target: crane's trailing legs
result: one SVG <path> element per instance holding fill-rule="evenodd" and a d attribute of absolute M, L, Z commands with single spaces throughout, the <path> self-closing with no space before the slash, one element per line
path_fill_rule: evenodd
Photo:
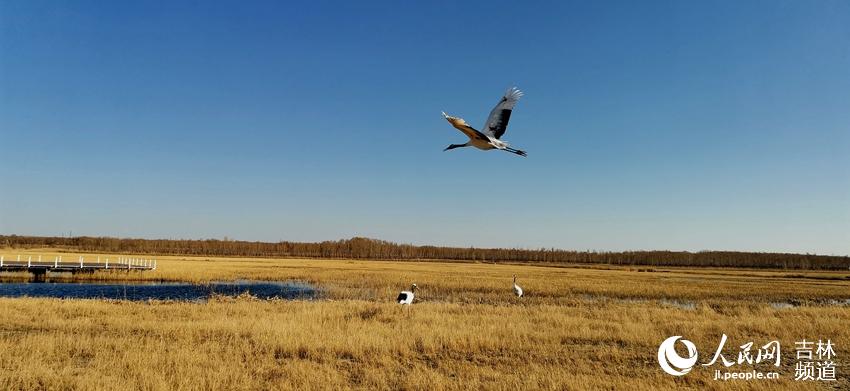
<path fill-rule="evenodd" d="M 505 147 L 504 151 L 505 150 L 512 153 L 525 157 L 527 157 L 527 153 L 525 151 L 514 149 L 509 147 Z"/>

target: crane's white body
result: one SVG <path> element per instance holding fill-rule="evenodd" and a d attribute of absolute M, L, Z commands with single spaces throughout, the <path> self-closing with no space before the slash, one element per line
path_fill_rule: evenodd
<path fill-rule="evenodd" d="M 403 296 L 398 302 L 403 305 L 408 305 L 412 304 L 414 296 L 414 293 L 411 291 L 402 291 L 399 296 Z"/>
<path fill-rule="evenodd" d="M 516 276 L 514 276 L 513 285 L 513 290 L 515 295 L 520 298 L 523 297 L 523 291 L 521 287 L 516 284 Z"/>
<path fill-rule="evenodd" d="M 478 149 L 484 150 L 488 150 L 492 149 L 497 148 L 492 142 L 492 139 L 487 138 L 489 140 L 471 139 L 467 144 L 468 146 L 472 146 Z"/>
<path fill-rule="evenodd" d="M 410 291 L 401 291 L 397 298 L 397 303 L 404 305 L 408 305 L 412 304 L 414 297 L 414 293 L 416 289 L 416 284 L 413 284 Z"/>
<path fill-rule="evenodd" d="M 472 146 L 478 149 L 485 150 L 497 149 L 504 150 L 509 147 L 509 144 L 505 142 L 488 136 L 488 140 L 472 139 L 467 143 L 468 146 Z"/>

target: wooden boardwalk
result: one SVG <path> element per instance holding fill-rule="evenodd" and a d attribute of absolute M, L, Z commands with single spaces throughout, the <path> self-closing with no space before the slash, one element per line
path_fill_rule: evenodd
<path fill-rule="evenodd" d="M 124 271 L 147 271 L 156 269 L 156 259 L 127 257 L 109 258 L 79 256 L 77 260 L 71 261 L 63 260 L 63 256 L 55 256 L 52 260 L 44 259 L 41 255 L 35 256 L 29 255 L 23 256 L 19 255 L 11 259 L 0 256 L 0 272 L 7 271 L 25 271 L 37 274 L 43 274 L 47 272 L 68 272 L 72 273 L 87 272 L 93 272 L 97 270 Z"/>

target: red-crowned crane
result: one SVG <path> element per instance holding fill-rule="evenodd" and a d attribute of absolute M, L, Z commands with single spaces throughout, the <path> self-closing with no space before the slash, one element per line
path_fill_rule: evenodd
<path fill-rule="evenodd" d="M 509 143 L 499 140 L 505 132 L 514 106 L 523 93 L 515 87 L 511 87 L 504 95 L 490 113 L 484 127 L 483 131 L 478 131 L 467 124 L 462 118 L 449 116 L 444 112 L 442 113 L 445 119 L 454 127 L 462 132 L 469 137 L 470 141 L 464 144 L 452 144 L 443 150 L 445 151 L 456 148 L 472 146 L 482 150 L 487 150 L 496 149 L 510 152 L 522 156 L 527 156 L 526 152 L 509 147 Z"/>
<path fill-rule="evenodd" d="M 514 275 L 513 278 L 513 289 L 514 293 L 517 297 L 522 298 L 524 293 L 523 292 L 522 288 L 516 284 L 516 275 Z"/>

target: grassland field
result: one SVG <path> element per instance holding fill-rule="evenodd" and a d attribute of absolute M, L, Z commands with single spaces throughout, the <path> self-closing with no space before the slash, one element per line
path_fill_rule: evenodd
<path fill-rule="evenodd" d="M 850 389 L 850 305 L 839 304 L 850 297 L 850 272 L 692 268 L 418 262 L 158 256 L 155 272 L 100 272 L 70 278 L 124 279 L 203 282 L 240 279 L 305 281 L 322 289 L 320 300 L 257 300 L 250 297 L 218 298 L 202 303 L 156 301 L 76 300 L 0 297 L 0 389 L 100 389 L 181 390 L 214 389 L 256 390 L 271 389 L 610 389 L 615 390 L 702 389 Z M 782 347 L 782 367 L 744 365 L 741 370 L 775 370 L 781 373 L 779 380 L 713 381 L 714 368 L 698 368 L 680 378 L 661 371 L 656 359 L 658 344 L 669 336 L 682 335 L 700 347 L 700 363 L 710 356 L 724 333 L 730 337 L 723 354 L 733 357 L 739 345 L 752 341 L 756 346 L 778 339 Z M 836 347 L 837 382 L 794 382 L 794 341 L 830 338 Z M 2 250 L 7 259 L 17 255 L 117 257 L 113 254 L 68 254 L 56 249 Z M 405 312 L 392 299 L 415 282 L 419 287 L 415 304 Z M 516 274 L 527 296 L 519 300 L 511 294 L 511 276 Z M 6 275 L 7 280 L 25 276 Z"/>

